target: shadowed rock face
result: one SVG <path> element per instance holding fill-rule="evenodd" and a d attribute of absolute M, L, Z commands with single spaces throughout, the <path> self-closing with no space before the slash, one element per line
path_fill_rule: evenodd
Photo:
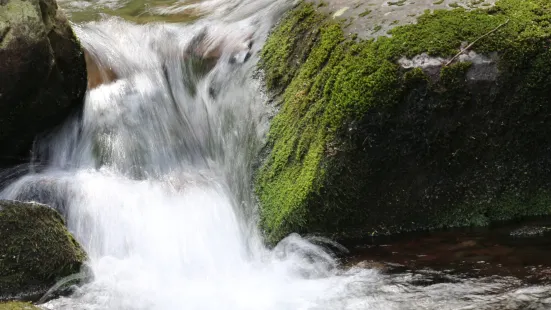
<path fill-rule="evenodd" d="M 0 301 L 5 300 L 18 299 L 35 300 L 39 298 L 58 281 L 63 278 L 79 272 L 80 268 L 86 257 L 85 253 L 77 242 L 67 230 L 63 220 L 58 212 L 45 205 L 34 203 L 27 203 L 11 201 L 0 201 Z"/>
<path fill-rule="evenodd" d="M 36 135 L 54 127 L 60 123 L 76 108 L 82 104 L 86 88 L 86 70 L 84 56 L 81 47 L 68 22 L 53 0 L 1 0 L 0 5 L 0 75 L 0 146 L 0 166 L 8 165 L 26 160 L 33 141 Z"/>

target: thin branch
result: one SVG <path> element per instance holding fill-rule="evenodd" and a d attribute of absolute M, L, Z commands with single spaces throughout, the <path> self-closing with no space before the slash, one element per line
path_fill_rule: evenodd
<path fill-rule="evenodd" d="M 502 27 L 508 24 L 510 20 L 511 19 L 507 19 L 507 21 L 502 24 L 501 24 L 492 30 L 481 36 L 475 40 L 453 57 L 447 62 L 445 66 L 447 66 L 449 65 L 456 59 L 461 55 L 472 47 L 475 43 L 491 34 L 495 32 Z"/>

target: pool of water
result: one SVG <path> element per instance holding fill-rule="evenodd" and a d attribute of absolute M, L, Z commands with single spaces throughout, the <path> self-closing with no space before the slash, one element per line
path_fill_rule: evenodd
<path fill-rule="evenodd" d="M 389 273 L 414 272 L 430 269 L 452 275 L 464 277 L 489 277 L 493 276 L 514 277 L 527 284 L 544 285 L 551 283 L 551 219 L 547 218 L 527 220 L 521 223 L 504 224 L 483 228 L 456 229 L 444 231 L 405 234 L 391 237 L 382 237 L 366 240 L 355 246 L 351 246 L 351 252 L 347 260 L 349 265 L 361 265 L 374 266 Z"/>

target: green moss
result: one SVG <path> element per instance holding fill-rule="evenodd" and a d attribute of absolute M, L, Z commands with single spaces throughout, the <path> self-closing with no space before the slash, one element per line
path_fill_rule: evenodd
<path fill-rule="evenodd" d="M 403 70 L 397 64 L 398 59 L 426 53 L 433 56 L 450 58 L 457 53 L 463 42 L 472 42 L 509 20 L 509 23 L 476 43 L 472 48 L 481 54 L 500 50 L 503 84 L 513 83 L 514 76 L 521 72 L 528 78 L 520 84 L 515 80 L 519 95 L 540 102 L 547 88 L 542 88 L 542 84 L 549 83 L 548 67 L 543 64 L 551 58 L 541 52 L 551 36 L 551 4 L 543 0 L 531 0 L 520 3 L 514 0 L 501 0 L 492 9 L 437 11 L 420 16 L 416 24 L 397 27 L 390 32 L 392 36 L 359 42 L 346 38 L 338 23 L 315 11 L 310 4 L 302 4 L 287 15 L 269 38 L 262 53 L 261 67 L 265 74 L 268 89 L 282 93 L 283 105 L 271 125 L 267 146 L 271 151 L 257 175 L 256 188 L 261 204 L 262 225 L 267 232 L 269 241 L 275 242 L 291 232 L 327 232 L 345 235 L 356 229 L 367 231 L 399 231 L 437 226 L 465 225 L 469 223 L 484 224 L 488 221 L 515 216 L 520 213 L 505 213 L 501 216 L 492 216 L 474 211 L 468 214 L 456 208 L 464 217 L 453 216 L 454 221 L 448 220 L 440 213 L 424 209 L 397 211 L 389 217 L 386 210 L 362 211 L 362 201 L 382 203 L 385 195 L 368 196 L 373 187 L 380 186 L 365 178 L 386 177 L 377 167 L 369 166 L 375 156 L 369 153 L 360 158 L 350 155 L 369 144 L 369 137 L 358 138 L 353 134 L 359 124 L 373 130 L 367 121 L 390 127 L 378 136 L 390 135 L 400 122 L 397 111 L 414 100 L 424 102 L 438 113 L 480 101 L 468 89 L 466 75 L 471 63 L 455 63 L 442 69 L 436 82 L 419 69 Z M 453 144 L 451 138 L 436 131 L 426 133 L 427 137 L 414 137 L 420 141 L 434 141 L 435 145 Z M 399 144 L 386 146 L 387 157 L 392 158 L 407 150 L 395 149 Z M 393 200 L 406 201 L 406 196 L 398 188 Z M 418 156 L 413 151 L 422 142 L 415 142 L 407 156 Z M 377 229 L 367 216 L 377 214 Z M 410 213 L 421 220 L 407 221 Z M 412 120 L 414 126 L 426 119 Z M 528 63 L 539 67 L 527 69 Z M 437 155 L 427 153 L 427 160 Z M 391 185 L 399 182 L 384 179 Z"/>
<path fill-rule="evenodd" d="M 317 14 L 312 6 L 304 6 L 296 10 L 280 23 L 276 30 L 270 35 L 270 39 L 265 45 L 262 52 L 262 56 L 261 67 L 270 69 L 265 71 L 265 79 L 267 87 L 272 90 L 280 88 L 287 85 L 294 76 L 300 64 L 305 61 L 314 42 L 317 38 L 319 28 L 325 17 Z M 290 33 L 296 33 L 291 37 Z"/>
<path fill-rule="evenodd" d="M 405 4 L 406 0 L 400 0 L 396 1 L 390 1 L 386 3 L 390 6 L 403 6 Z"/>
<path fill-rule="evenodd" d="M 364 17 L 368 15 L 373 11 L 369 9 L 365 9 L 362 13 L 359 14 L 360 17 Z"/>
<path fill-rule="evenodd" d="M 445 1 L 443 0 L 439 0 L 432 3 L 435 5 L 438 5 L 443 3 Z"/>
<path fill-rule="evenodd" d="M 55 284 L 57 280 L 80 271 L 80 268 L 86 257 L 84 252 L 70 233 L 66 229 L 62 218 L 56 211 L 44 205 L 4 201 L 0 201 L 0 298 L 7 298 L 15 295 L 24 296 L 37 294 Z"/>
<path fill-rule="evenodd" d="M 36 307 L 33 305 L 29 303 L 19 302 L 8 302 L 6 303 L 0 303 L 0 310 L 38 310 L 41 308 Z"/>

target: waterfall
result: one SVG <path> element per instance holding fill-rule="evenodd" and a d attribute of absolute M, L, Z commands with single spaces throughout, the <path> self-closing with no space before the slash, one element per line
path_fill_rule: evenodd
<path fill-rule="evenodd" d="M 74 26 L 90 58 L 98 67 L 109 71 L 109 79 L 88 90 L 83 112 L 67 122 L 63 127 L 37 141 L 29 173 L 10 183 L 0 194 L 3 199 L 33 200 L 49 204 L 64 214 L 69 228 L 89 254 L 88 265 L 94 277 L 69 296 L 53 300 L 41 306 L 46 309 L 145 309 L 149 310 L 228 309 L 454 309 L 474 303 L 473 299 L 492 290 L 500 297 L 510 294 L 508 280 L 470 283 L 414 290 L 405 284 L 415 276 L 390 277 L 373 269 L 343 268 L 331 252 L 297 235 L 289 236 L 272 249 L 265 247 L 259 230 L 252 183 L 253 167 L 268 127 L 269 110 L 259 81 L 253 78 L 260 48 L 273 24 L 293 4 L 287 0 L 211 1 L 189 4 L 196 9 L 210 9 L 212 14 L 190 24 L 155 23 L 138 25 L 113 17 Z M 477 309 L 486 309 L 484 301 Z"/>

